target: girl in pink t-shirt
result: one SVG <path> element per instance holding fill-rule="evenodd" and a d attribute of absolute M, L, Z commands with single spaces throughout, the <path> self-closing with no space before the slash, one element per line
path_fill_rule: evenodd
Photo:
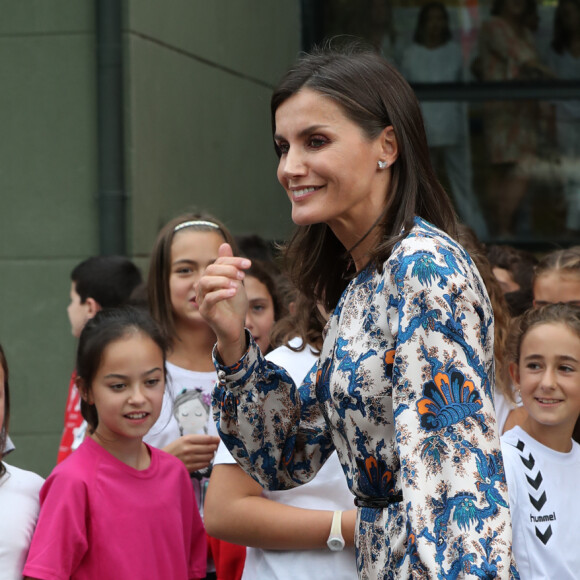
<path fill-rule="evenodd" d="M 143 443 L 143 438 L 160 414 L 165 386 L 165 339 L 153 320 L 143 311 L 133 308 L 100 311 L 85 327 L 80 337 L 77 356 L 77 386 L 82 397 L 81 411 L 89 426 L 89 435 L 77 451 L 54 469 L 41 490 L 41 511 L 24 571 L 25 577 L 39 580 L 68 579 L 76 580 L 124 578 L 187 580 L 206 577 L 206 540 L 187 470 L 177 458 Z"/>

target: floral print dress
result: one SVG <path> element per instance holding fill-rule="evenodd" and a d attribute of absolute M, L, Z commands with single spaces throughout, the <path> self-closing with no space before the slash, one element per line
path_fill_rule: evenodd
<path fill-rule="evenodd" d="M 446 235 L 418 217 L 413 228 L 394 249 L 381 272 L 370 266 L 349 283 L 328 323 L 320 359 L 298 390 L 284 370 L 265 360 L 250 336 L 249 350 L 236 366 L 224 367 L 215 359 L 220 380 L 214 392 L 214 414 L 221 436 L 237 460 L 261 485 L 270 489 L 290 488 L 311 479 L 335 448 L 358 507 L 356 545 L 360 579 L 413 578 L 519 578 L 511 555 L 511 526 L 506 487 L 492 398 L 494 380 L 492 311 L 483 283 L 468 254 Z"/>

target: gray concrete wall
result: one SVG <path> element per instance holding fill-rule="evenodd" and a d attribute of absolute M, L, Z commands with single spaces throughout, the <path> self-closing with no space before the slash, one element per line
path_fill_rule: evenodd
<path fill-rule="evenodd" d="M 0 76 L 3 80 L 0 103 L 0 340 L 7 353 L 11 375 L 12 416 L 10 432 L 18 448 L 8 461 L 46 476 L 54 465 L 60 436 L 69 377 L 74 363 L 74 344 L 66 314 L 71 270 L 80 261 L 98 252 L 94 3 L 90 0 L 0 0 Z M 268 104 L 272 87 L 299 51 L 299 2 L 273 2 L 269 0 L 125 0 L 125 116 L 127 184 L 129 193 L 128 248 L 143 268 L 158 230 L 168 218 L 192 207 L 209 210 L 225 221 L 235 233 L 257 232 L 269 238 L 281 238 L 290 230 L 289 205 L 275 178 L 276 159 L 271 144 Z"/>
<path fill-rule="evenodd" d="M 95 111 L 94 24 L 92 3 L 78 0 L 27 0 L 20 2 L 0 0 L 0 76 L 2 83 L 0 94 L 0 314 L 0 340 L 5 348 L 11 372 L 12 424 L 11 433 L 18 448 L 9 461 L 46 475 L 56 458 L 68 382 L 74 359 L 74 345 L 65 310 L 68 300 L 70 270 L 79 260 L 98 251 L 95 197 Z"/>
<path fill-rule="evenodd" d="M 209 2 L 201 0 L 172 0 L 165 2 L 134 0 L 129 2 L 127 58 L 130 67 L 127 106 L 128 177 L 131 196 L 131 235 L 133 254 L 140 256 L 148 254 L 156 232 L 168 219 L 187 209 L 196 208 L 211 211 L 237 233 L 257 232 L 267 237 L 278 238 L 290 230 L 290 206 L 275 177 L 277 159 L 273 151 L 269 115 L 269 101 L 272 89 L 299 51 L 299 2 L 272 2 L 268 0 L 221 0 Z"/>

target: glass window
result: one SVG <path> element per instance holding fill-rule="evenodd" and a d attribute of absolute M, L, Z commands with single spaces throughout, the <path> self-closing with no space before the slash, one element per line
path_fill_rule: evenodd
<path fill-rule="evenodd" d="M 506 242 L 541 248 L 548 244 L 580 242 L 580 64 L 580 0 L 449 0 L 445 2 L 427 2 L 419 0 L 325 0 L 303 0 L 305 50 L 329 38 L 347 35 L 361 38 L 380 52 L 399 69 L 415 89 L 421 103 L 433 162 L 463 221 L 472 227 L 484 242 Z"/>

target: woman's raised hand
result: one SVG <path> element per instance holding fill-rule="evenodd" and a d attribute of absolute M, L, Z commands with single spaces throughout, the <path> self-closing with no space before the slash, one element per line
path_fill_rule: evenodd
<path fill-rule="evenodd" d="M 229 366 L 237 362 L 247 350 L 244 328 L 246 314 L 248 303 L 243 283 L 245 272 L 251 265 L 250 259 L 234 257 L 230 245 L 225 243 L 220 246 L 217 260 L 206 269 L 197 286 L 196 297 L 200 312 L 216 334 L 218 351 L 224 364 Z"/>

